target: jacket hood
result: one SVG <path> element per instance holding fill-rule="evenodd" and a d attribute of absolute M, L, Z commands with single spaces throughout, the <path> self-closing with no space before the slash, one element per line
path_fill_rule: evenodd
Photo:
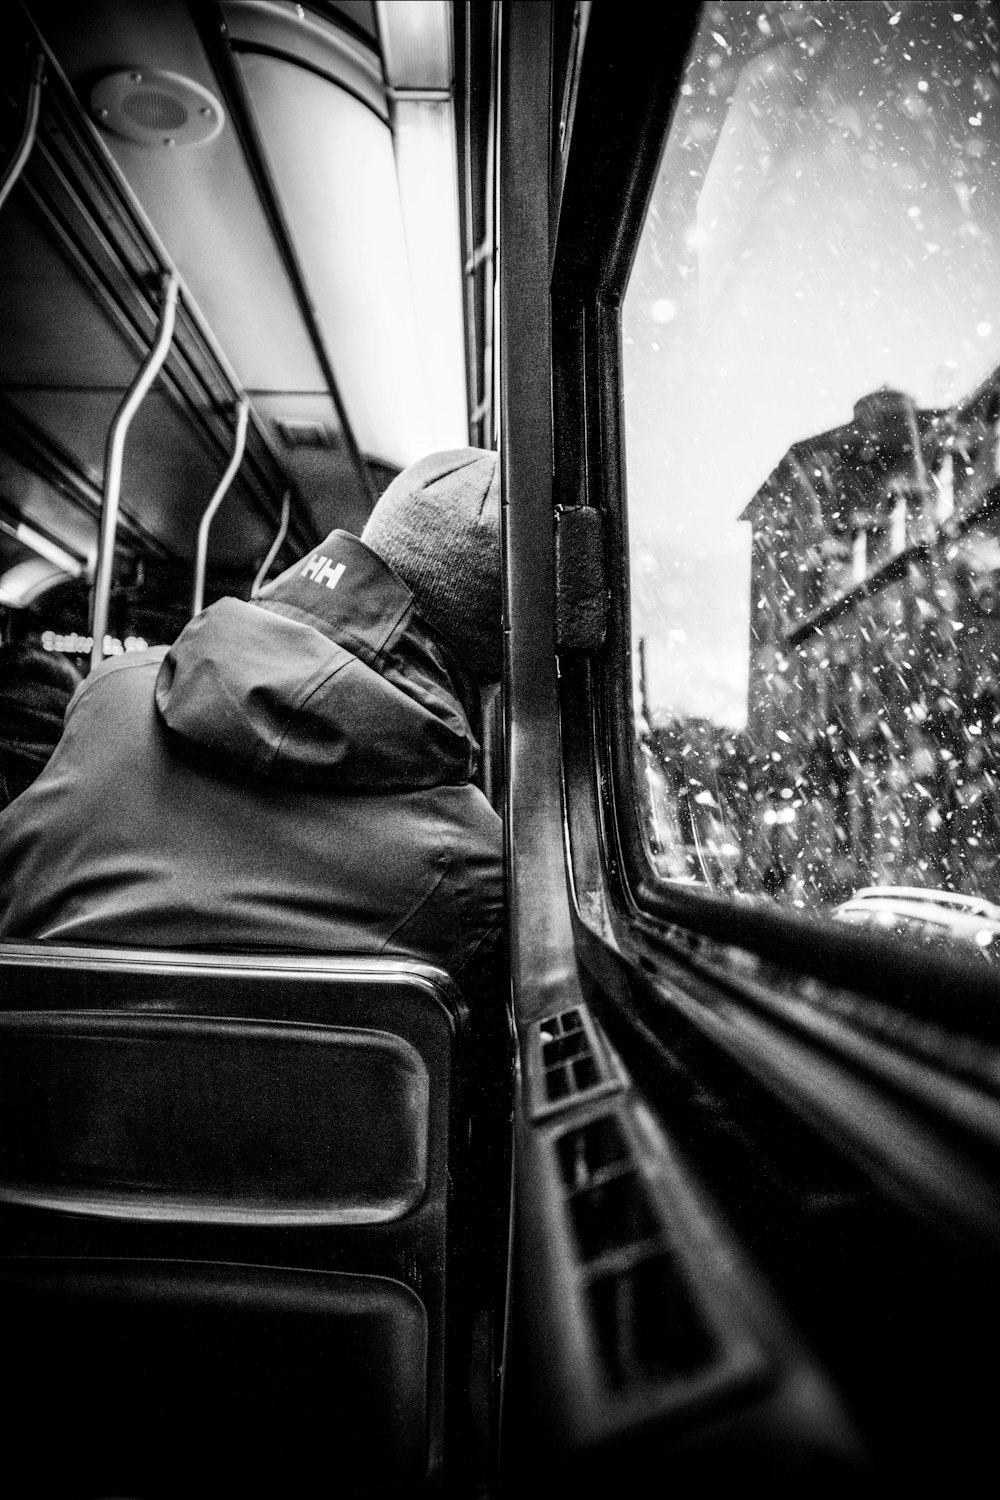
<path fill-rule="evenodd" d="M 456 685 L 456 667 L 437 633 L 420 616 L 410 591 L 385 563 L 351 533 L 335 530 L 321 545 L 268 586 L 253 604 L 223 597 L 190 622 L 164 657 L 156 680 L 155 699 L 158 715 L 178 747 L 223 770 L 247 772 L 276 782 L 361 791 L 415 788 L 468 782 L 476 767 L 478 747 Z"/>

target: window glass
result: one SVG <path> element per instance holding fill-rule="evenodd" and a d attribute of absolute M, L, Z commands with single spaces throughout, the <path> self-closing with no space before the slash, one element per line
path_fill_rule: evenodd
<path fill-rule="evenodd" d="M 891 932 L 953 933 L 988 956 L 1000 910 L 1000 63 L 995 8 L 981 3 L 733 3 L 704 5 L 624 301 L 622 328 L 639 798 L 651 858 L 662 875 L 865 922 L 864 902 L 883 902 L 870 923 Z"/>

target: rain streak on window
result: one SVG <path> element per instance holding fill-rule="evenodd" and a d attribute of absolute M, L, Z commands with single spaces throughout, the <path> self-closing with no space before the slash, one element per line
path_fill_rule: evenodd
<path fill-rule="evenodd" d="M 758 896 L 989 957 L 1000 952 L 1000 45 L 994 6 L 981 3 L 830 3 L 704 5 L 625 298 L 622 327 L 638 784 L 650 856 L 662 877 Z"/>

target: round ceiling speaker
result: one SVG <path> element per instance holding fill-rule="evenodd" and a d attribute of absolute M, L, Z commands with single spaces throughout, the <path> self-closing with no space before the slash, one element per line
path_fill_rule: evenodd
<path fill-rule="evenodd" d="M 167 149 L 202 144 L 214 138 L 222 130 L 224 115 L 220 102 L 205 88 L 192 80 L 164 70 L 137 67 L 111 72 L 96 83 L 90 94 L 91 114 L 98 124 L 135 143 Z"/>

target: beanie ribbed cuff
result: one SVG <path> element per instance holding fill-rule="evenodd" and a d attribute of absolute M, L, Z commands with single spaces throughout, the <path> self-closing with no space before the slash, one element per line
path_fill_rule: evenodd
<path fill-rule="evenodd" d="M 433 454 L 406 468 L 389 486 L 374 509 L 360 537 L 408 587 L 422 616 L 446 637 L 480 681 L 499 680 L 501 655 L 499 528 L 499 492 L 497 454 L 486 450 L 468 448 Z"/>

